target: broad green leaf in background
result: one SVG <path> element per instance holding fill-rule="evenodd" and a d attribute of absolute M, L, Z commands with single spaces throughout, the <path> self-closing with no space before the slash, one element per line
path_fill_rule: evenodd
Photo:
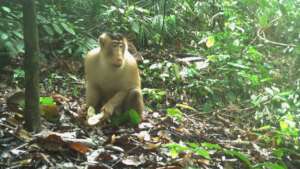
<path fill-rule="evenodd" d="M 57 33 L 60 35 L 63 33 L 62 29 L 55 23 L 52 24 L 52 25 L 54 29 L 56 32 Z"/>
<path fill-rule="evenodd" d="M 74 30 L 71 26 L 72 25 L 67 24 L 63 22 L 61 24 L 64 29 L 71 34 L 74 35 L 76 34 Z"/>
<path fill-rule="evenodd" d="M 139 33 L 140 29 L 139 23 L 134 21 L 131 25 L 132 25 L 132 29 L 135 33 Z"/>
<path fill-rule="evenodd" d="M 4 6 L 2 7 L 1 7 L 5 12 L 10 13 L 11 11 L 11 9 L 5 6 Z"/>
<path fill-rule="evenodd" d="M 215 40 L 214 36 L 210 36 L 207 38 L 206 45 L 209 49 L 210 48 L 214 46 L 215 42 Z"/>

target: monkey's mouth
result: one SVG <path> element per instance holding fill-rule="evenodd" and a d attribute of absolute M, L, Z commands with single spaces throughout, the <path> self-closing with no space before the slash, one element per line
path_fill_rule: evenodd
<path fill-rule="evenodd" d="M 122 66 L 122 62 L 117 62 L 113 63 L 113 67 L 114 65 L 117 69 L 118 68 Z"/>

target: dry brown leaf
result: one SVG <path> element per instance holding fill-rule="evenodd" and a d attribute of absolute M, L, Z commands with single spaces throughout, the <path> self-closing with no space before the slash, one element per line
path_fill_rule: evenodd
<path fill-rule="evenodd" d="M 61 104 L 64 102 L 67 102 L 71 100 L 66 97 L 62 95 L 53 93 L 51 97 L 52 97 L 55 102 Z"/>
<path fill-rule="evenodd" d="M 159 148 L 161 144 L 162 143 L 145 143 L 143 147 L 144 149 L 149 150 L 155 150 Z"/>
<path fill-rule="evenodd" d="M 7 98 L 7 105 L 10 111 L 17 112 L 23 112 L 23 110 L 25 106 L 25 92 L 23 91 L 19 91 L 17 92 L 16 92 Z"/>
<path fill-rule="evenodd" d="M 206 159 L 204 159 L 200 158 L 202 159 L 197 159 L 197 162 L 200 164 L 209 165 L 210 163 L 210 161 Z"/>
<path fill-rule="evenodd" d="M 175 130 L 181 133 L 187 134 L 191 134 L 190 133 L 186 128 L 182 127 L 177 127 L 179 128 L 175 128 Z"/>
<path fill-rule="evenodd" d="M 84 154 L 90 151 L 90 148 L 83 144 L 74 142 L 75 143 L 70 143 L 68 144 L 70 148 L 82 154 Z"/>

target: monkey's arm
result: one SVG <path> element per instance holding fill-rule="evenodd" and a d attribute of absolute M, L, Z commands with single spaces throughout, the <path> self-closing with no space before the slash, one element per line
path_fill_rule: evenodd
<path fill-rule="evenodd" d="M 104 118 L 107 118 L 111 116 L 116 108 L 118 108 L 122 104 L 124 100 L 127 95 L 128 92 L 126 91 L 120 91 L 116 93 L 112 98 L 107 101 L 101 109 L 101 112 L 105 113 L 104 114 Z"/>

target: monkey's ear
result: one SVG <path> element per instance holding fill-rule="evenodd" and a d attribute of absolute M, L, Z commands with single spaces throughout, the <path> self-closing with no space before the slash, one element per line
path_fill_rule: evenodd
<path fill-rule="evenodd" d="M 123 37 L 123 41 L 125 46 L 125 50 L 128 50 L 128 41 L 126 37 L 124 35 Z"/>
<path fill-rule="evenodd" d="M 107 44 L 111 41 L 111 39 L 108 33 L 103 33 L 99 36 L 98 41 L 99 43 L 101 48 L 105 48 Z"/>

